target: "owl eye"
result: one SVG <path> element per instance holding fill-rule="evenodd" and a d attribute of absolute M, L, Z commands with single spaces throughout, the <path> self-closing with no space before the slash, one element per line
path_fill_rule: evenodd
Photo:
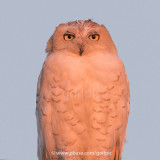
<path fill-rule="evenodd" d="M 69 41 L 75 38 L 75 35 L 69 34 L 64 34 L 63 38 L 64 36 L 64 40 Z"/>
<path fill-rule="evenodd" d="M 89 39 L 93 41 L 98 41 L 100 37 L 98 34 L 93 34 L 89 36 Z"/>

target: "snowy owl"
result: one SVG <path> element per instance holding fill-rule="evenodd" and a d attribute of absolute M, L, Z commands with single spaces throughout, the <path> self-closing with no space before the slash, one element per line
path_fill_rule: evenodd
<path fill-rule="evenodd" d="M 122 160 L 122 154 L 123 146 L 126 136 L 126 130 L 130 108 L 130 97 L 129 84 L 123 63 L 118 56 L 116 48 L 112 39 L 108 31 L 104 25 L 100 25 L 89 19 L 70 22 L 59 25 L 49 40 L 46 48 L 47 56 L 42 68 L 38 81 L 37 90 L 37 105 L 36 110 L 38 134 L 38 154 L 39 160 L 52 160 L 54 159 L 63 160 Z"/>

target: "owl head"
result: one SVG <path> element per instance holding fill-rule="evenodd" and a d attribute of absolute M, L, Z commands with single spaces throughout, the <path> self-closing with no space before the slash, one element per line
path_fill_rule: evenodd
<path fill-rule="evenodd" d="M 117 54 L 117 51 L 113 41 L 108 31 L 104 25 L 100 25 L 97 23 L 89 19 L 90 20 L 84 20 L 74 21 L 62 24 L 59 25 L 56 29 L 54 33 L 50 38 L 47 43 L 46 52 L 50 54 L 59 51 L 61 52 L 75 54 L 79 56 L 82 56 L 87 54 L 100 53 L 100 52 L 105 53 Z"/>

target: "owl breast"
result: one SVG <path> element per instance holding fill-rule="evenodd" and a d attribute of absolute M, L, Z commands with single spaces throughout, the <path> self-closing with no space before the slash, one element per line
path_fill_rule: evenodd
<path fill-rule="evenodd" d="M 122 124 L 115 126 L 114 125 L 117 114 L 116 108 L 116 104 L 118 100 L 117 89 L 115 90 L 118 81 L 119 84 L 119 77 L 122 73 L 120 68 L 124 68 L 119 58 L 115 55 L 109 55 L 101 53 L 97 55 L 91 56 L 69 56 L 62 53 L 56 53 L 49 56 L 45 63 L 45 64 L 48 69 L 49 79 L 51 87 L 51 93 L 52 105 L 53 109 L 52 116 L 53 132 L 56 138 L 57 144 L 57 148 L 60 150 L 71 150 L 77 148 L 77 151 L 92 150 L 98 145 L 100 151 L 110 148 L 111 143 L 106 139 L 114 140 L 114 130 L 119 127 L 123 127 Z M 126 117 L 126 112 L 122 112 Z M 88 142 L 88 139 L 92 139 L 93 140 Z M 120 95 L 122 91 L 120 89 L 119 93 Z"/>

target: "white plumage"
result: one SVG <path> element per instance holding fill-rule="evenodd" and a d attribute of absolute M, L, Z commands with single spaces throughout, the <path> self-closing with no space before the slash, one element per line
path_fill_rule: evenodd
<path fill-rule="evenodd" d="M 95 160 L 99 159 L 104 160 L 120 160 L 122 156 L 122 150 L 126 135 L 126 130 L 130 106 L 129 83 L 125 71 L 124 65 L 118 56 L 113 42 L 107 30 L 101 25 L 95 23 L 90 20 L 85 21 L 80 21 L 70 22 L 66 24 L 61 24 L 56 30 L 54 34 L 50 39 L 47 46 L 48 55 L 45 61 L 38 81 L 37 94 L 37 112 L 38 138 L 38 154 L 39 160 L 63 159 L 80 160 Z M 84 154 L 88 152 L 94 152 L 94 155 L 57 155 L 58 152 L 65 152 L 70 153 L 74 151 Z M 72 40 L 65 39 L 63 36 L 68 34 L 74 35 Z M 112 154 L 110 155 L 96 155 L 97 152 L 103 152 L 105 151 Z M 99 36 L 98 40 L 90 39 L 89 36 L 95 34 Z M 67 43 L 66 47 L 63 43 Z"/>

